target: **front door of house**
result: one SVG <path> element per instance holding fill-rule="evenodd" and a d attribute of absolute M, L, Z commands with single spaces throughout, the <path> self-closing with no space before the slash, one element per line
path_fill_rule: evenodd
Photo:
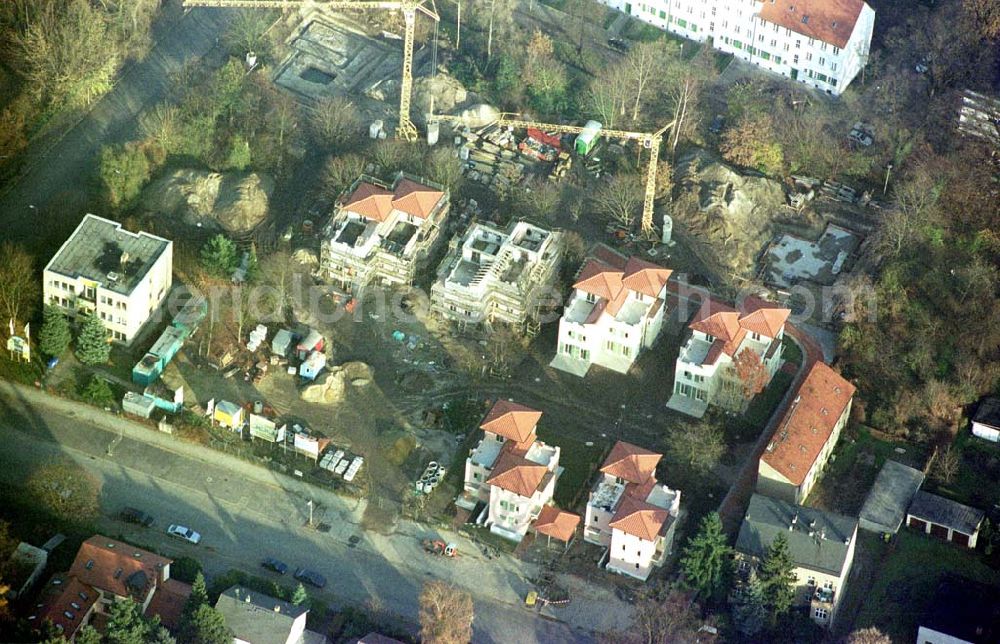
<path fill-rule="evenodd" d="M 632 7 L 631 3 L 625 3 L 625 5 L 624 12 L 628 15 L 632 15 Z"/>
<path fill-rule="evenodd" d="M 796 69 L 792 69 L 790 73 L 790 77 L 793 81 L 798 79 L 798 70 Z"/>

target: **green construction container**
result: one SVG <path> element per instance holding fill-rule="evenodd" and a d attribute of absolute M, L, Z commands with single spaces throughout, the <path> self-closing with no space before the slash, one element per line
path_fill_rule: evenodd
<path fill-rule="evenodd" d="M 575 140 L 575 147 L 577 154 L 584 156 L 588 155 L 596 144 L 602 129 L 602 123 L 590 119 L 585 125 L 582 131 Z"/>

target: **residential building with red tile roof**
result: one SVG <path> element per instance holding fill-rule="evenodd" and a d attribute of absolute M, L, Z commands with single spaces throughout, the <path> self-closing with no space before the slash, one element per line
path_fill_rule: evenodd
<path fill-rule="evenodd" d="M 653 345 L 660 333 L 669 304 L 666 287 L 672 271 L 668 269 L 635 257 L 626 257 L 603 245 L 598 245 L 591 252 L 578 273 L 573 295 L 565 307 L 560 322 L 556 354 L 550 366 L 583 377 L 594 363 L 620 373 L 627 373 L 641 352 Z"/>
<path fill-rule="evenodd" d="M 483 437 L 466 460 L 463 494 L 456 500 L 456 505 L 471 511 L 481 508 L 486 515 L 485 524 L 495 533 L 515 541 L 521 541 L 544 507 L 551 503 L 557 482 L 562 470 L 559 464 L 560 449 L 538 440 L 536 434 L 537 424 L 542 416 L 541 412 L 510 401 L 498 400 L 482 420 Z"/>
<path fill-rule="evenodd" d="M 874 27 L 875 11 L 863 0 L 654 0 L 641 4 L 617 0 L 600 0 L 605 4 L 659 28 L 699 42 L 711 39 L 715 48 L 774 73 L 838 96 L 851 82 L 867 63 Z"/>
<path fill-rule="evenodd" d="M 431 308 L 436 314 L 461 326 L 502 323 L 515 327 L 537 322 L 540 308 L 551 303 L 563 252 L 563 234 L 555 230 L 548 230 L 525 221 L 512 221 L 505 230 L 480 222 L 473 222 L 440 264 L 436 281 L 431 288 Z"/>
<path fill-rule="evenodd" d="M 544 536 L 550 540 L 555 539 L 569 546 L 575 538 L 581 519 L 579 515 L 565 511 L 551 505 L 543 507 L 533 526 L 535 533 Z"/>
<path fill-rule="evenodd" d="M 822 362 L 816 362 L 809 371 L 777 426 L 775 432 L 760 458 L 758 471 L 757 492 L 798 504 L 804 502 L 833 450 L 842 429 L 849 419 L 855 387 L 830 367 Z"/>
<path fill-rule="evenodd" d="M 33 629 L 42 629 L 45 621 L 51 621 L 56 629 L 70 641 L 85 624 L 99 621 L 107 612 L 112 603 L 127 598 L 134 600 L 148 616 L 159 615 L 167 628 L 176 628 L 179 624 L 179 617 L 191 589 L 190 585 L 170 579 L 170 559 L 102 535 L 95 535 L 82 544 L 68 572 L 55 575 L 41 593 L 40 600 L 28 620 Z"/>
<path fill-rule="evenodd" d="M 741 412 L 749 401 L 746 397 L 744 383 L 736 368 L 736 361 L 759 365 L 762 380 L 768 384 L 781 365 L 784 327 L 791 311 L 778 304 L 755 297 L 747 297 L 738 309 L 707 296 L 689 325 L 691 334 L 682 347 L 676 360 L 673 393 L 668 403 L 669 408 L 700 418 L 711 404 L 730 411 Z"/>
<path fill-rule="evenodd" d="M 329 222 L 324 228 L 320 257 L 321 269 L 326 278 L 339 287 L 352 292 L 359 292 L 368 284 L 409 285 L 439 241 L 449 210 L 449 195 L 446 189 L 434 183 L 399 173 L 390 185 L 363 175 L 349 188 L 339 201 Z"/>
<path fill-rule="evenodd" d="M 599 470 L 598 478 L 589 496 L 584 523 L 584 541 L 608 548 L 607 570 L 646 581 L 654 568 L 661 565 L 672 548 L 676 520 L 680 511 L 681 493 L 657 482 L 656 469 L 662 455 L 624 441 L 617 441 Z"/>

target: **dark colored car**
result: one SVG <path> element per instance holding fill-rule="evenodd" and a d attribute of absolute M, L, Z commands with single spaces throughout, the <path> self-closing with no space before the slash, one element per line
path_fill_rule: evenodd
<path fill-rule="evenodd" d="M 144 527 L 148 527 L 152 526 L 154 522 L 154 518 L 150 515 L 135 508 L 129 507 L 124 507 L 120 513 L 120 519 L 125 522 L 140 525 Z"/>
<path fill-rule="evenodd" d="M 621 53 L 627 53 L 630 48 L 628 41 L 620 38 L 610 38 L 607 42 L 609 48 Z"/>
<path fill-rule="evenodd" d="M 294 574 L 294 578 L 304 583 L 309 584 L 318 588 L 324 588 L 327 583 L 325 577 L 314 571 L 304 568 L 298 568 Z"/>
<path fill-rule="evenodd" d="M 282 575 L 286 574 L 288 567 L 285 563 L 272 557 L 268 557 L 261 562 L 261 566 L 267 569 Z"/>

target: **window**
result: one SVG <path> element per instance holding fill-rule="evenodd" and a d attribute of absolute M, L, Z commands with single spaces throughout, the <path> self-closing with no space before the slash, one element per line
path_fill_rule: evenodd
<path fill-rule="evenodd" d="M 480 474 L 479 472 L 475 472 L 474 474 L 473 472 L 473 479 L 477 481 L 480 479 Z"/>
<path fill-rule="evenodd" d="M 694 377 L 694 381 L 698 383 L 703 383 L 705 379 L 705 375 L 695 375 Z"/>
<path fill-rule="evenodd" d="M 801 40 L 796 40 L 795 43 L 795 48 L 798 49 L 801 47 Z"/>
<path fill-rule="evenodd" d="M 739 562 L 739 571 L 743 572 L 747 572 L 749 570 L 750 566 L 748 561 L 742 558 Z"/>
<path fill-rule="evenodd" d="M 762 34 L 760 34 L 758 38 L 759 43 L 764 41 L 764 35 Z"/>
<path fill-rule="evenodd" d="M 676 23 L 677 23 L 679 27 L 686 28 L 687 26 L 687 21 L 683 19 L 677 19 Z"/>
<path fill-rule="evenodd" d="M 798 64 L 799 62 L 799 57 L 796 53 L 794 56 L 793 54 L 793 64 Z"/>
<path fill-rule="evenodd" d="M 665 20 L 666 19 L 666 15 L 664 11 L 660 10 L 662 11 L 659 11 L 659 16 L 661 20 Z"/>
<path fill-rule="evenodd" d="M 833 591 L 834 587 L 833 582 L 829 581 L 826 581 L 823 586 L 824 589 Z"/>
<path fill-rule="evenodd" d="M 825 58 L 823 57 L 819 57 L 818 62 L 820 66 L 824 66 L 825 64 Z"/>
<path fill-rule="evenodd" d="M 770 42 L 770 46 L 772 47 L 776 47 L 777 45 L 777 41 L 776 39 L 772 39 Z"/>
<path fill-rule="evenodd" d="M 593 522 L 596 523 L 599 521 L 599 517 L 595 515 L 593 518 Z"/>
<path fill-rule="evenodd" d="M 834 55 L 838 55 L 840 51 L 840 50 L 838 47 L 834 46 L 833 49 L 833 53 Z"/>
<path fill-rule="evenodd" d="M 813 38 L 809 38 L 808 40 L 808 44 L 811 48 L 812 47 L 815 45 L 815 41 Z"/>
<path fill-rule="evenodd" d="M 837 63 L 832 63 L 831 66 L 831 70 L 835 72 L 837 71 Z"/>
<path fill-rule="evenodd" d="M 827 79 L 828 80 L 826 75 L 821 73 L 816 73 L 816 78 L 822 82 L 827 82 Z"/>
<path fill-rule="evenodd" d="M 807 61 L 811 61 L 812 59 L 812 54 L 811 52 L 807 52 L 806 55 L 806 59 Z"/>
<path fill-rule="evenodd" d="M 828 612 L 825 608 L 821 608 L 817 607 L 814 612 L 814 618 L 824 620 L 828 618 Z"/>
<path fill-rule="evenodd" d="M 806 582 L 807 586 L 815 586 L 816 582 L 815 577 L 811 575 L 807 577 Z"/>
<path fill-rule="evenodd" d="M 758 333 L 754 332 L 751 333 L 751 338 L 756 341 L 761 341 L 761 337 Z"/>

